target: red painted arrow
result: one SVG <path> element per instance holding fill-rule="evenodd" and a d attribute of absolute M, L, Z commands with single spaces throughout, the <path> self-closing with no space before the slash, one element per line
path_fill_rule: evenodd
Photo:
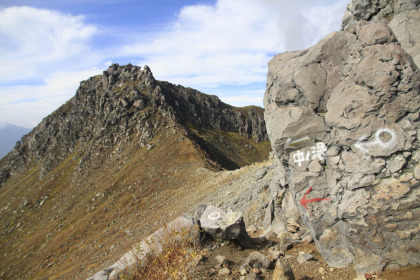
<path fill-rule="evenodd" d="M 312 188 L 311 186 L 306 192 L 300 201 L 300 204 L 303 206 L 310 212 L 306 204 L 312 202 L 316 202 L 326 200 L 332 200 L 329 198 L 320 198 L 306 199 L 307 195 L 311 192 Z"/>

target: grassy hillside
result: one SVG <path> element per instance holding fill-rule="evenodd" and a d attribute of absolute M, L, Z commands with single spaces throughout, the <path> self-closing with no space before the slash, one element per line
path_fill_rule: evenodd
<path fill-rule="evenodd" d="M 139 144 L 137 136 L 133 134 L 127 142 L 114 149 L 105 149 L 89 160 L 83 171 L 77 168 L 85 150 L 80 147 L 40 180 L 39 176 L 39 168 L 36 164 L 26 172 L 7 181 L 0 190 L 1 214 L 0 226 L 1 230 L 0 242 L 2 278 L 9 279 L 23 278 L 28 279 L 67 279 L 87 277 L 94 272 L 114 262 L 137 241 L 188 209 L 199 203 L 209 190 L 200 184 L 205 178 L 212 177 L 215 170 L 208 154 L 195 142 L 184 136 L 176 125 L 168 125 L 157 130 L 156 135 L 151 142 L 153 148 L 149 150 Z M 213 147 L 227 158 L 231 157 L 239 164 L 246 164 L 256 159 L 258 153 L 267 154 L 267 143 L 258 144 L 237 134 L 209 130 L 205 132 L 192 129 L 206 143 L 214 143 Z M 236 155 L 229 153 L 230 145 L 244 145 L 243 152 Z"/>

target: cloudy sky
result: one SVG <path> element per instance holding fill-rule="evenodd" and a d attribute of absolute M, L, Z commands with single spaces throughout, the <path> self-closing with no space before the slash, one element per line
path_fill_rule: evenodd
<path fill-rule="evenodd" d="M 0 123 L 10 123 L 31 128 L 73 96 L 80 81 L 101 73 L 112 63 L 126 64 L 130 63 L 141 66 L 148 65 L 157 79 L 194 88 L 206 93 L 217 95 L 225 102 L 239 107 L 252 104 L 261 106 L 265 88 L 268 61 L 274 55 L 281 52 L 307 48 L 329 33 L 340 29 L 341 20 L 348 0 L 64 0 L 0 0 Z"/>

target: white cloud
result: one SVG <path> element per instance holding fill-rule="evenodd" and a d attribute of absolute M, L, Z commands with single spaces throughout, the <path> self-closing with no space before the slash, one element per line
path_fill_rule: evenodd
<path fill-rule="evenodd" d="M 152 37 L 141 38 L 137 43 L 124 47 L 123 55 L 134 57 L 143 57 L 137 63 L 149 65 L 157 78 L 201 89 L 220 87 L 224 84 L 244 84 L 258 82 L 264 83 L 266 79 L 267 63 L 273 54 L 289 50 L 306 48 L 313 44 L 331 31 L 339 29 L 341 17 L 345 8 L 345 2 L 341 1 L 331 4 L 324 1 L 304 0 L 306 1 L 254 0 L 218 0 L 216 6 L 202 5 L 185 6 L 180 12 L 177 19 L 168 29 L 161 32 Z"/>
<path fill-rule="evenodd" d="M 228 104 L 234 104 L 234 106 L 241 107 L 250 105 L 250 104 L 259 106 L 263 107 L 263 97 L 259 95 L 262 92 L 257 92 L 253 94 L 242 95 L 220 96 L 220 99 L 224 102 Z"/>
<path fill-rule="evenodd" d="M 270 5 L 265 2 L 246 0 L 237 1 L 227 0 L 219 0 L 215 6 L 196 5 L 184 7 L 180 12 L 176 22 L 167 30 L 158 34 L 153 38 L 148 38 L 125 48 L 125 55 L 147 57 L 139 63 L 149 65 L 157 76 L 170 81 L 191 86 L 210 87 L 226 83 L 233 84 L 243 84 L 257 81 L 264 82 L 266 74 L 266 64 L 270 57 L 268 53 L 281 49 L 281 42 L 278 30 L 276 13 L 270 9 Z"/>
<path fill-rule="evenodd" d="M 63 71 L 52 73 L 45 78 L 45 85 L 2 86 L 0 86 L 0 94 L 1 98 L 0 107 L 0 122 L 17 124 L 26 127 L 34 127 L 45 117 L 51 113 L 68 100 L 73 97 L 79 85 L 80 81 L 84 80 L 101 72 L 99 68 L 94 67 L 83 71 L 67 72 Z"/>
<path fill-rule="evenodd" d="M 0 56 L 2 63 L 8 66 L 0 68 L 0 83 L 8 82 L 17 80 L 40 79 L 43 74 L 56 70 L 64 70 L 69 63 L 75 66 L 76 62 L 86 66 L 86 57 L 81 56 L 90 52 L 89 47 L 89 39 L 97 32 L 94 26 L 85 24 L 82 16 L 72 16 L 53 11 L 47 10 L 37 9 L 29 7 L 12 7 L 0 10 Z"/>
<path fill-rule="evenodd" d="M 302 11 L 303 15 L 306 19 L 307 24 L 302 27 L 305 34 L 315 34 L 318 36 L 313 36 L 309 41 L 310 45 L 312 45 L 319 41 L 319 34 L 324 36 L 333 31 L 336 31 L 341 25 L 341 20 L 345 10 L 349 1 L 347 0 L 340 0 L 326 6 L 317 6 L 310 9 Z"/>
<path fill-rule="evenodd" d="M 15 7 L 0 9 L 0 60 L 2 64 L 0 71 L 0 121 L 26 126 L 36 125 L 40 120 L 74 95 L 79 82 L 94 74 L 99 74 L 113 61 L 127 61 L 142 66 L 146 64 L 150 66 L 156 78 L 192 87 L 205 92 L 219 95 L 224 101 L 237 106 L 253 104 L 261 104 L 267 72 L 267 63 L 272 55 L 288 50 L 307 48 L 332 31 L 339 29 L 342 15 L 347 1 L 313 0 L 288 1 L 278 0 L 218 0 L 215 5 L 194 5 L 186 6 L 180 11 L 175 20 L 163 30 L 138 34 L 126 34 L 124 29 L 120 30 L 110 27 L 99 30 L 82 16 L 76 16 L 54 11 L 25 7 Z M 107 50 L 97 48 L 101 43 L 94 41 L 98 32 L 106 40 L 114 44 L 106 46 Z M 244 91 L 244 86 L 260 84 L 261 91 L 252 86 L 252 91 Z M 117 42 L 127 42 L 129 37 L 133 44 L 122 46 Z M 114 40 L 117 32 L 122 40 Z M 106 30 L 112 30 L 112 34 L 106 34 Z M 238 91 L 231 88 L 238 85 Z M 224 91 L 228 85 L 229 90 Z"/>
<path fill-rule="evenodd" d="M 92 69 L 98 58 L 90 49 L 90 40 L 97 32 L 95 26 L 84 23 L 84 18 L 80 16 L 73 16 L 54 11 L 38 9 L 27 7 L 11 7 L 0 10 L 0 60 L 2 64 L 0 71 L 0 121 L 7 122 L 29 127 L 35 125 L 44 117 L 72 96 L 80 81 L 86 79 L 86 74 L 93 72 L 85 69 Z"/>

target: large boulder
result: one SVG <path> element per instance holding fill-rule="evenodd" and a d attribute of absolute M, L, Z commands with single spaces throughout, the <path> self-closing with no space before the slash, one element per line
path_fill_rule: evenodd
<path fill-rule="evenodd" d="M 416 17 L 418 6 L 418 1 L 354 1 L 350 4 L 343 22 L 344 30 L 330 34 L 314 46 L 304 51 L 288 52 L 274 56 L 269 63 L 267 87 L 264 100 L 267 129 L 277 159 L 278 189 L 288 188 L 303 220 L 310 231 L 319 250 L 330 266 L 343 268 L 353 262 L 359 274 L 377 272 L 386 266 L 393 268 L 420 263 L 420 248 L 419 231 L 420 206 L 419 167 L 420 151 L 419 146 L 420 72 L 413 59 L 398 40 L 403 35 L 396 35 L 390 27 L 388 19 L 399 20 L 409 13 L 411 19 Z M 419 30 L 410 25 L 411 34 L 404 37 L 418 38 Z M 393 3 L 392 12 L 380 10 L 388 6 L 388 2 Z M 374 16 L 366 16 L 370 9 L 378 20 L 367 21 Z M 398 9 L 404 16 L 395 13 Z"/>
<path fill-rule="evenodd" d="M 240 212 L 229 212 L 227 213 L 223 210 L 219 208 L 209 205 L 204 211 L 200 219 L 200 223 L 201 227 L 204 231 L 212 236 L 217 239 L 228 240 L 236 240 L 242 248 L 253 248 L 255 245 L 252 239 L 246 231 L 245 224 L 243 220 L 243 214 Z"/>

